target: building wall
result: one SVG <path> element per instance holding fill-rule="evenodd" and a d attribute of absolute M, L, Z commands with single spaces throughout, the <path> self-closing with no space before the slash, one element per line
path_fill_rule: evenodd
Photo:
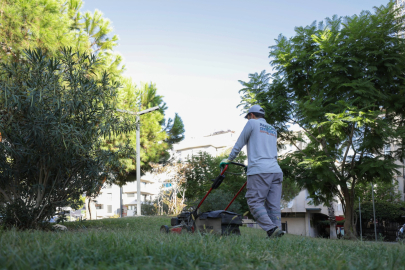
<path fill-rule="evenodd" d="M 178 144 L 173 145 L 173 157 L 178 160 L 185 161 L 189 157 L 196 155 L 202 152 L 206 152 L 213 156 L 217 156 L 223 154 L 225 150 L 232 148 L 236 142 L 238 135 L 231 131 L 225 131 L 218 134 L 214 134 L 205 136 L 186 139 Z"/>
<path fill-rule="evenodd" d="M 91 212 L 91 219 L 95 219 L 108 218 L 116 215 L 120 215 L 120 187 L 117 185 L 106 185 L 100 192 L 98 196 L 92 199 L 90 208 Z M 131 182 L 123 186 L 122 201 L 124 216 L 133 216 L 138 202 L 137 197 L 137 182 Z M 154 182 L 150 183 L 150 179 L 144 180 L 145 175 L 141 177 L 141 197 L 140 202 L 143 203 L 154 200 L 159 191 L 159 186 Z M 88 211 L 86 213 L 86 219 L 90 219 Z M 88 199 L 86 199 L 86 211 L 88 206 Z"/>
<path fill-rule="evenodd" d="M 398 182 L 399 186 L 399 189 L 398 189 L 402 197 L 401 199 L 404 201 L 405 199 L 405 180 L 403 176 L 401 177 L 397 177 Z"/>
<path fill-rule="evenodd" d="M 305 218 L 299 217 L 300 218 L 288 217 L 282 217 L 281 219 L 282 223 L 283 223 L 287 222 L 288 232 L 288 234 L 299 235 L 305 236 L 307 235 L 306 230 Z"/>

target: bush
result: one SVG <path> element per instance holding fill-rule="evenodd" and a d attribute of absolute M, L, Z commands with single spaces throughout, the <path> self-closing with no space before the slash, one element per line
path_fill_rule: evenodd
<path fill-rule="evenodd" d="M 61 49 L 59 57 L 49 58 L 41 51 L 27 51 L 23 60 L 16 63 L 0 65 L 0 131 L 2 138 L 0 145 L 0 211 L 5 227 L 36 228 L 41 226 L 55 214 L 56 208 L 75 204 L 84 192 L 89 196 L 98 191 L 104 181 L 112 181 L 126 169 L 117 164 L 120 157 L 132 155 L 132 150 L 124 146 L 115 153 L 100 148 L 100 139 L 118 133 L 129 132 L 134 128 L 133 117 L 125 119 L 117 115 L 115 107 L 116 105 L 118 84 L 111 81 L 107 72 L 97 79 L 92 71 L 97 64 L 97 59 L 93 56 L 76 54 L 69 49 Z"/>

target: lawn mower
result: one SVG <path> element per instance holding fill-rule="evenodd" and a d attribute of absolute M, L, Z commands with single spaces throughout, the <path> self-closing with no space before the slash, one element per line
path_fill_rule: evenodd
<path fill-rule="evenodd" d="M 196 208 L 192 207 L 185 207 L 177 217 L 171 219 L 171 226 L 162 225 L 160 229 L 161 233 L 176 233 L 180 234 L 186 232 L 192 233 L 196 231 L 203 233 L 210 233 L 222 235 L 227 235 L 231 234 L 240 235 L 239 225 L 240 227 L 242 224 L 242 216 L 236 213 L 228 211 L 227 210 L 245 187 L 246 186 L 246 182 L 237 193 L 225 209 L 199 213 L 199 208 L 213 189 L 217 189 L 221 184 L 225 177 L 225 173 L 228 168 L 227 164 L 222 171 L 213 182 L 212 186 L 200 202 Z M 246 167 L 244 164 L 233 162 L 230 163 L 238 166 Z"/>

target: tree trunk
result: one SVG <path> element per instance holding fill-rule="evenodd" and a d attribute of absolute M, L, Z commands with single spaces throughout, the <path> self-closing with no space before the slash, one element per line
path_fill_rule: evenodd
<path fill-rule="evenodd" d="M 90 210 L 91 207 L 91 203 L 90 205 L 91 201 L 91 199 L 92 198 L 88 197 L 88 205 L 87 209 L 89 214 L 89 220 L 91 220 L 91 208 Z"/>
<path fill-rule="evenodd" d="M 336 228 L 336 221 L 335 212 L 333 206 L 333 202 L 331 202 L 330 205 L 330 207 L 328 207 L 328 212 L 330 224 L 330 239 L 337 239 Z"/>
<path fill-rule="evenodd" d="M 354 225 L 354 208 L 353 201 L 350 195 L 349 196 L 350 192 L 347 189 L 343 191 L 343 192 L 346 204 L 345 213 L 344 212 L 345 216 L 344 230 L 345 238 L 352 239 L 357 239 L 356 235 L 356 231 Z"/>

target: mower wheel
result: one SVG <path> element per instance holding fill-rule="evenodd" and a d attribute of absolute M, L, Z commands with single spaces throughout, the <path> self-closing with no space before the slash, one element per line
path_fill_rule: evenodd
<path fill-rule="evenodd" d="M 166 225 L 162 225 L 160 229 L 160 232 L 163 233 L 169 233 L 169 227 Z"/>

